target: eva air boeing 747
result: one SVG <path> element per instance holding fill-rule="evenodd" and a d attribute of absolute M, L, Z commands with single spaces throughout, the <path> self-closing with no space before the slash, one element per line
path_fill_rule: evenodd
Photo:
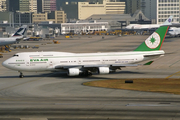
<path fill-rule="evenodd" d="M 153 58 L 158 57 L 165 54 L 165 53 L 161 48 L 167 32 L 169 27 L 167 26 L 162 26 L 158 29 L 151 35 L 138 47 L 133 51 L 129 52 L 118 52 L 96 53 L 78 53 L 56 52 L 24 52 L 15 54 L 14 56 L 8 59 L 2 63 L 3 66 L 10 69 L 15 70 L 20 72 L 20 76 L 19 77 L 23 78 L 23 71 L 31 72 L 48 71 L 66 71 L 69 76 L 87 75 L 91 75 L 92 73 L 96 72 L 100 74 L 107 74 L 118 69 L 121 69 L 121 67 L 131 66 L 135 66 L 140 62 L 149 60 Z"/>

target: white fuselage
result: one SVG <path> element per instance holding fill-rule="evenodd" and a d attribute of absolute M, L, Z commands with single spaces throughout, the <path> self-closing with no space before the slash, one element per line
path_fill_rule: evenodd
<path fill-rule="evenodd" d="M 168 34 L 172 35 L 170 36 L 175 36 L 180 35 L 180 28 L 172 27 L 168 30 Z"/>
<path fill-rule="evenodd" d="M 0 46 L 2 46 L 16 43 L 17 41 L 18 43 L 17 39 L 20 39 L 24 37 L 22 36 L 16 36 L 18 37 L 14 36 L 13 37 L 5 38 L 0 38 Z"/>
<path fill-rule="evenodd" d="M 15 56 L 8 59 L 2 63 L 2 65 L 10 69 L 20 71 L 30 71 L 34 72 L 41 71 L 56 71 L 55 67 L 58 66 L 72 66 L 70 67 L 81 65 L 79 66 L 88 65 L 92 65 L 90 66 L 97 65 L 116 65 L 131 64 L 140 62 L 146 60 L 151 59 L 155 56 L 159 56 L 164 54 L 164 50 L 157 50 L 159 51 L 155 51 L 135 52 L 136 51 L 128 52 L 119 52 L 99 53 L 75 53 L 55 52 L 35 52 L 17 53 Z"/>
<path fill-rule="evenodd" d="M 162 25 L 154 24 L 143 24 L 145 25 L 141 24 L 131 24 L 127 26 L 126 29 L 147 29 L 158 28 Z"/>

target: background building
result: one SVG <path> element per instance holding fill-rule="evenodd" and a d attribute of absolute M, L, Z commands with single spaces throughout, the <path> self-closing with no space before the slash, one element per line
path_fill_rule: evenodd
<path fill-rule="evenodd" d="M 30 9 L 30 4 L 29 0 L 19 0 L 19 11 L 29 11 Z"/>
<path fill-rule="evenodd" d="M 17 10 L 19 10 L 19 0 L 6 0 L 7 4 L 7 11 L 14 12 Z"/>
<path fill-rule="evenodd" d="M 0 0 L 0 11 L 7 11 L 7 8 L 6 5 L 7 7 L 6 0 Z"/>
<path fill-rule="evenodd" d="M 14 15 L 14 23 L 19 23 L 19 27 L 20 26 L 25 23 L 27 24 L 28 22 L 28 24 L 32 22 L 31 18 L 32 20 L 32 14 L 29 12 L 22 12 L 18 11 L 20 12 L 15 12 Z"/>
<path fill-rule="evenodd" d="M 94 14 L 129 14 L 134 14 L 136 10 L 141 10 L 141 0 L 61 0 L 57 0 L 57 3 L 58 9 L 63 10 L 67 13 L 67 18 L 70 19 L 83 19 L 87 16 L 88 16 L 92 15 L 95 10 L 96 12 Z M 105 13 L 104 12 L 104 11 L 97 7 L 95 6 L 99 6 L 102 7 L 104 5 Z M 84 9 L 87 12 L 85 13 L 90 15 L 84 15 Z M 86 5 L 81 5 L 82 1 Z M 88 10 L 89 9 L 88 13 L 86 10 Z M 88 2 L 89 4 L 85 3 Z M 94 7 L 95 9 L 92 8 Z M 155 1 L 157 0 L 153 0 Z M 81 3 L 79 3 L 80 1 Z M 81 7 L 82 6 L 84 7 Z M 80 7 L 82 8 L 79 8 Z M 82 11 L 79 11 L 80 10 Z"/>
<path fill-rule="evenodd" d="M 137 10 L 141 10 L 141 0 L 126 0 L 126 14 L 132 14 Z"/>
<path fill-rule="evenodd" d="M 40 23 L 46 22 L 49 23 L 65 23 L 66 22 L 66 18 L 67 18 L 65 13 L 63 12 L 65 11 L 59 11 L 55 10 L 57 11 L 53 11 L 50 13 L 44 12 L 46 13 L 33 13 L 32 18 L 32 23 L 37 23 L 35 24 Z"/>
<path fill-rule="evenodd" d="M 78 23 L 62 23 L 61 26 L 61 34 L 65 34 L 72 33 L 76 34 L 89 33 L 93 33 L 95 31 L 107 31 L 107 30 L 109 27 L 108 22 L 97 22 L 95 21 L 90 23 L 88 22 L 80 23 L 76 22 Z"/>
<path fill-rule="evenodd" d="M 56 9 L 55 14 L 55 23 L 60 23 L 58 24 L 62 23 L 66 23 L 67 16 L 65 12 L 63 11 L 57 11 Z"/>
<path fill-rule="evenodd" d="M 41 0 L 43 1 L 42 6 L 43 10 L 42 8 L 42 12 L 50 12 L 51 11 L 50 4 L 50 0 Z"/>
<path fill-rule="evenodd" d="M 42 0 L 42 12 L 49 12 L 57 10 L 56 9 L 56 0 Z"/>
<path fill-rule="evenodd" d="M 60 9 L 61 10 L 65 11 L 65 12 L 67 15 L 67 19 L 69 20 L 73 19 L 71 20 L 76 19 L 77 21 L 78 17 L 78 2 L 60 2 L 62 3 Z"/>
<path fill-rule="evenodd" d="M 43 1 L 41 0 L 37 0 L 37 13 L 41 13 L 43 10 Z"/>
<path fill-rule="evenodd" d="M 142 12 L 143 11 L 138 10 L 133 14 L 117 14 L 119 15 L 115 14 L 97 14 L 93 15 L 86 19 L 88 21 L 104 22 L 108 22 L 108 23 L 110 27 L 110 29 L 121 29 L 126 27 L 127 25 L 132 24 L 151 24 L 151 21 L 147 18 L 146 17 Z M 84 21 L 83 19 L 82 21 Z"/>
<path fill-rule="evenodd" d="M 13 17 L 14 19 L 13 14 L 15 13 L 11 12 L 5 11 L 4 12 L 0 12 L 0 16 L 4 16 L 2 17 L 0 17 L 0 23 L 7 22 L 8 23 L 12 23 L 13 21 Z"/>
<path fill-rule="evenodd" d="M 151 20 L 153 24 L 158 23 L 156 22 L 156 18 L 157 14 L 156 16 L 157 12 L 157 5 L 155 4 L 157 4 L 156 0 L 141 0 L 141 9 L 145 16 Z"/>
<path fill-rule="evenodd" d="M 37 12 L 37 0 L 29 0 L 29 3 L 30 7 L 29 5 L 30 9 L 30 12 Z"/>
<path fill-rule="evenodd" d="M 156 3 L 157 7 L 157 24 L 161 24 L 171 15 L 173 15 L 173 22 L 175 23 L 179 23 L 179 13 L 180 7 L 179 9 L 180 5 L 179 7 L 180 1 L 178 0 L 157 0 L 157 5 Z"/>
<path fill-rule="evenodd" d="M 50 10 L 53 11 L 57 10 L 56 7 L 56 0 L 50 0 Z"/>
<path fill-rule="evenodd" d="M 124 14 L 125 12 L 125 2 L 121 2 L 113 1 L 115 2 L 109 1 L 104 1 L 105 3 L 104 2 L 106 9 L 106 14 Z"/>
<path fill-rule="evenodd" d="M 33 13 L 32 18 L 32 23 L 39 23 L 43 21 L 47 21 L 48 15 L 48 13 Z"/>
<path fill-rule="evenodd" d="M 92 4 L 88 2 L 78 2 L 78 19 L 83 20 L 81 19 L 85 19 L 94 14 L 106 14 L 106 8 L 104 4 L 100 4 L 96 3 L 97 4 Z"/>
<path fill-rule="evenodd" d="M 98 2 L 96 3 L 82 2 L 78 2 L 78 19 L 83 20 L 81 19 L 85 19 L 94 14 L 124 14 L 125 10 L 125 2 L 115 2 L 117 1 L 112 2 L 108 0 L 104 0 L 103 3 L 104 4 L 99 4 Z"/>

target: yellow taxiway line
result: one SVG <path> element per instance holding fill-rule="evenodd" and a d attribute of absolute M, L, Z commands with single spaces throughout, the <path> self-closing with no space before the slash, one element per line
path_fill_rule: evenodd
<path fill-rule="evenodd" d="M 170 75 L 167 77 L 165 78 L 167 79 L 175 75 L 180 75 L 180 71 L 179 71 L 175 73 L 171 75 Z"/>

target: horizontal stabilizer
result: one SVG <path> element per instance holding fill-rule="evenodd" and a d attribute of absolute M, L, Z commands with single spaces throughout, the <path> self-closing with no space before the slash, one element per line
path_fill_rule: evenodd
<path fill-rule="evenodd" d="M 150 61 L 144 64 L 145 65 L 150 65 L 155 61 Z"/>

